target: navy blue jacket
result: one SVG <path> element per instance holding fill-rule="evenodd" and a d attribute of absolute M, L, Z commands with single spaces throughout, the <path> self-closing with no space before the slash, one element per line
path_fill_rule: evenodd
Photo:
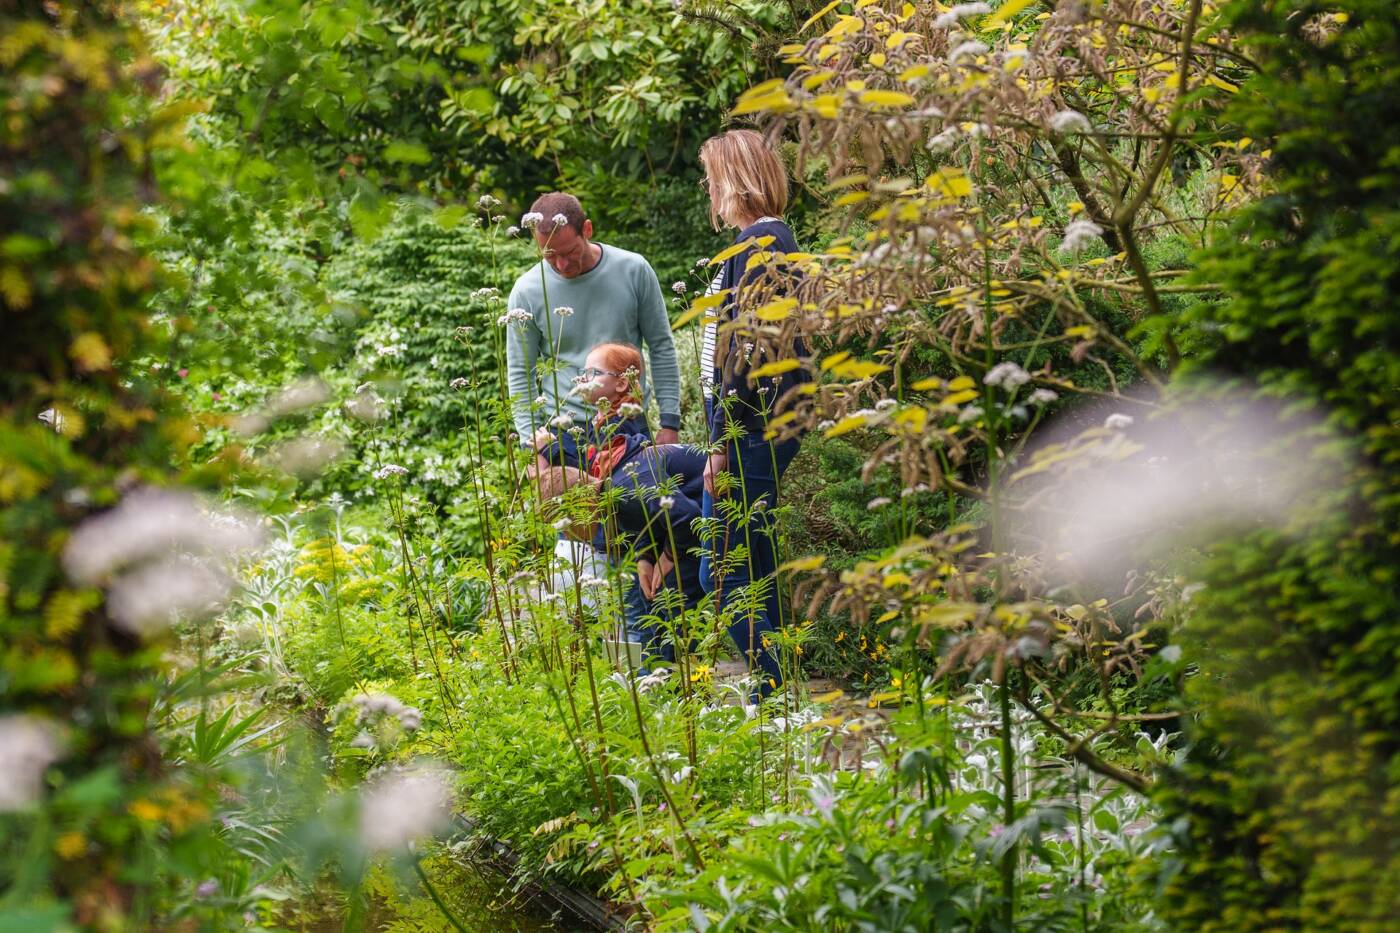
<path fill-rule="evenodd" d="M 751 380 L 749 374 L 751 370 L 772 361 L 757 354 L 747 359 L 741 344 L 748 341 L 735 332 L 724 333 L 724 326 L 735 319 L 738 309 L 737 296 L 742 287 L 761 277 L 765 266 L 761 264 L 750 270 L 746 267 L 755 250 L 785 253 L 798 252 L 798 247 L 791 229 L 782 221 L 763 221 L 748 226 L 738 233 L 735 242 L 772 236 L 773 243 L 762 247 L 751 247 L 728 259 L 722 265 L 721 287 L 728 290 L 719 315 L 720 332 L 717 337 L 714 382 L 716 394 L 709 426 L 710 441 L 717 441 L 722 437 L 728 421 L 738 421 L 748 433 L 762 435 L 772 417 L 777 414 L 777 402 L 798 385 L 812 380 L 807 365 L 780 375 Z M 792 354 L 806 365 L 809 350 L 799 338 L 791 349 Z"/>
<path fill-rule="evenodd" d="M 556 441 L 538 452 L 553 466 L 567 466 L 587 471 L 585 459 L 589 446 L 608 442 L 614 437 L 624 437 L 629 448 L 620 462 L 626 462 L 633 457 L 651 441 L 649 430 L 643 415 L 624 420 L 615 416 L 600 426 L 591 421 L 579 426 L 581 433 L 577 436 L 567 430 L 550 429 L 556 434 Z"/>
<path fill-rule="evenodd" d="M 696 605 L 704 595 L 700 582 L 698 548 L 700 541 L 694 524 L 701 516 L 705 454 L 689 446 L 675 444 L 649 447 L 618 467 L 612 474 L 611 485 L 623 492 L 615 507 L 614 539 L 609 543 L 606 529 L 600 528 L 593 539 L 595 548 L 605 551 L 611 542 L 613 555 L 618 556 L 634 549 L 635 557 L 655 560 L 661 550 L 670 550 L 674 539 L 673 555 L 687 605 Z M 671 506 L 667 511 L 661 507 L 656 489 L 672 477 Z M 676 581 L 669 578 L 665 585 L 675 587 Z"/>

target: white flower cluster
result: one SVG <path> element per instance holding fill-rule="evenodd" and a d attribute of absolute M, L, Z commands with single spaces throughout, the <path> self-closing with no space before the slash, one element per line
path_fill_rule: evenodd
<path fill-rule="evenodd" d="M 658 504 L 661 509 L 665 511 L 669 511 L 675 506 L 675 500 L 674 496 L 668 495 L 664 495 L 658 498 Z"/>
<path fill-rule="evenodd" d="M 1120 413 L 1109 414 L 1104 423 L 1104 428 L 1111 431 L 1124 431 L 1134 423 L 1134 417 Z"/>
<path fill-rule="evenodd" d="M 992 12 L 991 7 L 985 2 L 958 3 L 948 10 L 936 17 L 932 24 L 934 28 L 949 29 L 956 27 L 961 19 L 975 15 L 986 15 Z"/>
<path fill-rule="evenodd" d="M 481 210 L 488 211 L 502 203 L 499 199 L 489 194 L 484 194 L 477 200 L 477 207 Z"/>
<path fill-rule="evenodd" d="M 382 718 L 394 717 L 406 731 L 415 731 L 421 726 L 422 712 L 415 707 L 407 706 L 395 697 L 386 693 L 362 693 L 353 698 L 352 703 L 357 709 L 356 723 L 372 723 Z"/>
<path fill-rule="evenodd" d="M 622 402 L 618 408 L 618 414 L 625 419 L 632 418 L 638 416 L 642 413 L 642 406 L 634 402 Z"/>
<path fill-rule="evenodd" d="M 581 577 L 578 582 L 581 587 L 585 589 L 596 589 L 605 588 L 609 586 L 608 580 L 589 574 Z"/>
<path fill-rule="evenodd" d="M 555 314 L 560 317 L 568 317 L 574 315 L 574 308 L 570 306 L 559 306 L 553 309 Z"/>
<path fill-rule="evenodd" d="M 452 390 L 460 390 L 467 387 L 469 383 L 465 377 L 456 377 L 450 381 L 449 385 Z"/>
<path fill-rule="evenodd" d="M 231 569 L 237 556 L 257 546 L 262 536 L 251 520 L 210 510 L 190 492 L 144 487 L 127 496 L 117 507 L 81 523 L 69 539 L 62 556 L 64 568 L 75 582 L 84 586 L 108 586 L 108 613 L 116 625 L 140 637 L 156 634 L 181 617 L 203 616 L 220 609 L 232 593 Z"/>
<path fill-rule="evenodd" d="M 565 410 L 550 420 L 549 425 L 557 429 L 567 429 L 572 425 L 575 419 L 573 412 Z"/>
<path fill-rule="evenodd" d="M 684 281 L 678 280 L 672 284 L 671 289 L 674 294 L 684 296 L 687 291 L 687 285 Z"/>
<path fill-rule="evenodd" d="M 27 809 L 39 799 L 43 788 L 43 776 L 46 769 L 61 756 L 61 745 L 57 729 L 45 720 L 26 714 L 0 715 L 0 813 Z"/>
<path fill-rule="evenodd" d="M 1013 391 L 1031 380 L 1031 375 L 1017 363 L 1009 361 L 1005 361 L 996 365 L 986 373 L 983 380 L 986 385 L 995 387 L 999 386 L 1009 391 Z"/>
<path fill-rule="evenodd" d="M 373 471 L 373 478 L 377 480 L 385 480 L 391 477 L 407 475 L 408 471 L 405 467 L 394 464 L 387 464 Z"/>
<path fill-rule="evenodd" d="M 1058 399 L 1058 394 L 1052 390 L 1045 388 L 1038 388 L 1031 393 L 1029 400 L 1030 403 L 1036 405 L 1045 405 Z"/>
<path fill-rule="evenodd" d="M 567 216 L 562 213 L 555 213 L 551 219 L 551 228 L 557 230 L 559 227 L 568 226 L 569 222 Z"/>
<path fill-rule="evenodd" d="M 507 226 L 506 233 L 507 237 L 517 237 L 521 232 L 521 227 L 514 225 Z"/>
<path fill-rule="evenodd" d="M 447 824 L 451 814 L 451 789 L 447 774 L 440 766 L 419 763 L 379 773 L 365 788 L 360 798 L 360 836 L 362 844 L 370 852 L 401 852 L 414 841 L 435 834 Z"/>
<path fill-rule="evenodd" d="M 1097 239 L 1103 232 L 1102 228 L 1094 222 L 1084 218 L 1080 218 L 1070 222 L 1066 227 L 1063 240 L 1059 248 L 1060 252 L 1067 254 L 1077 254 Z"/>
<path fill-rule="evenodd" d="M 499 291 L 496 287 L 484 286 L 473 291 L 472 296 L 479 299 L 489 300 L 499 296 Z"/>
<path fill-rule="evenodd" d="M 497 325 L 502 326 L 511 325 L 522 326 L 533 321 L 533 316 L 527 309 L 521 308 L 512 308 L 497 318 Z"/>
<path fill-rule="evenodd" d="M 1067 135 L 1079 133 L 1085 134 L 1092 133 L 1093 128 L 1087 117 L 1075 110 L 1062 110 L 1051 116 L 1049 123 L 1050 129 L 1056 133 Z"/>
<path fill-rule="evenodd" d="M 537 227 L 544 221 L 544 217 L 542 213 L 530 211 L 524 214 L 521 218 L 520 223 L 521 227 L 534 230 Z"/>

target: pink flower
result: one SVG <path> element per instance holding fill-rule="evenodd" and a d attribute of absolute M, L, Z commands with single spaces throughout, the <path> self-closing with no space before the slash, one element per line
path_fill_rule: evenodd
<path fill-rule="evenodd" d="M 187 378 L 188 374 L 188 368 L 182 368 L 177 371 L 177 375 L 182 379 Z"/>
<path fill-rule="evenodd" d="M 216 391 L 212 393 L 212 400 L 216 402 L 221 401 L 223 397 L 221 393 Z"/>

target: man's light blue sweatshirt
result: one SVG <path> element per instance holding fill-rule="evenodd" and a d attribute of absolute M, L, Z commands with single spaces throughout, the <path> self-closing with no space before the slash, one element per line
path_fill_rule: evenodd
<path fill-rule="evenodd" d="M 660 284 L 650 264 L 639 254 L 598 243 L 602 250 L 600 261 L 586 273 L 570 279 L 560 276 L 545 262 L 538 263 L 518 279 L 511 292 L 506 308 L 527 310 L 531 320 L 507 324 L 507 355 L 508 385 L 514 407 L 515 428 L 527 443 L 535 428 L 543 426 L 559 412 L 572 411 L 580 422 L 596 414 L 570 392 L 591 348 L 603 342 L 625 343 L 645 349 L 650 358 L 643 386 L 644 402 L 655 392 L 662 428 L 680 428 L 680 381 L 671 328 Z M 539 361 L 554 358 L 561 364 L 556 375 L 537 371 Z M 531 417 L 530 402 L 542 394 L 547 403 Z M 554 312 L 560 307 L 573 309 L 567 316 Z"/>

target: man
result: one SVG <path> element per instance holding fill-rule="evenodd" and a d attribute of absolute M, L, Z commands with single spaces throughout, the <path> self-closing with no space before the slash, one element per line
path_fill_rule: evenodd
<path fill-rule="evenodd" d="M 556 192 L 539 197 L 530 212 L 543 218 L 532 230 L 544 260 L 522 275 L 512 288 L 507 309 L 523 309 L 530 316 L 516 315 L 518 322 L 508 325 L 507 346 L 508 385 L 513 402 L 515 428 L 522 442 L 528 445 L 536 429 L 567 413 L 581 424 L 591 416 L 582 399 L 570 392 L 591 348 L 602 343 L 621 343 L 646 348 L 650 356 L 650 384 L 643 382 L 644 404 L 654 390 L 660 411 L 660 428 L 655 437 L 656 444 L 677 443 L 680 423 L 680 381 L 670 324 L 660 284 L 650 264 L 640 255 L 592 241 L 592 226 L 574 195 Z M 531 410 L 531 399 L 543 395 L 544 407 Z"/>

